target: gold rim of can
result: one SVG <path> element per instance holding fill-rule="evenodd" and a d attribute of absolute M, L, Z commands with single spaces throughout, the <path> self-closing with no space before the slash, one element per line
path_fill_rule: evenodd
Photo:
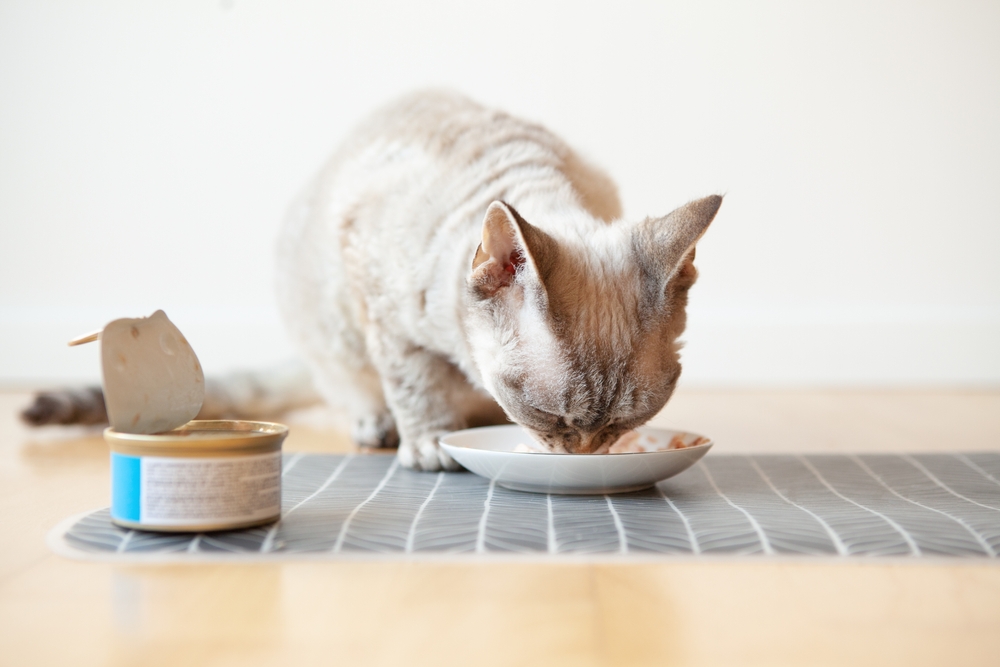
<path fill-rule="evenodd" d="M 225 522 L 221 521 L 202 523 L 193 522 L 178 526 L 163 526 L 133 521 L 112 517 L 111 522 L 116 525 L 128 529 L 162 533 L 163 532 L 178 533 L 207 532 L 242 529 L 274 523 L 280 520 L 281 513 L 266 518 L 240 521 Z"/>
<path fill-rule="evenodd" d="M 104 437 L 113 451 L 126 454 L 188 457 L 255 454 L 280 451 L 282 443 L 288 432 L 288 426 L 272 422 L 237 420 L 193 420 L 171 431 L 155 434 L 136 434 L 119 432 L 110 427 L 104 430 Z"/>

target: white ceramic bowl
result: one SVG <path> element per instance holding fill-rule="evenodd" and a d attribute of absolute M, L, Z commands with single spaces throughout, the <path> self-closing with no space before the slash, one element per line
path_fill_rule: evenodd
<path fill-rule="evenodd" d="M 442 446 L 462 466 L 507 488 L 520 491 L 563 494 L 603 494 L 628 492 L 646 488 L 683 471 L 697 462 L 713 446 L 711 441 L 685 448 L 633 453 L 588 455 L 584 454 L 525 453 L 513 451 L 518 444 L 532 442 L 529 434 L 517 424 L 469 429 L 450 433 L 441 439 Z M 674 436 L 681 435 L 689 443 L 700 437 L 696 434 L 649 427 L 636 429 L 643 435 L 653 438 L 665 448 Z"/>

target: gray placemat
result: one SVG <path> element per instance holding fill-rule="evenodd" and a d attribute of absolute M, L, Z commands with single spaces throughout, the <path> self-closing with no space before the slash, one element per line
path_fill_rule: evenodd
<path fill-rule="evenodd" d="M 111 524 L 105 508 L 57 526 L 49 541 L 58 552 L 73 556 L 136 559 L 170 557 L 179 561 L 194 556 L 273 559 L 293 555 L 431 557 L 435 555 L 470 558 L 501 554 L 541 557 L 604 555 L 615 557 L 684 555 L 966 557 L 995 558 L 1000 550 L 1000 452 L 981 453 L 846 455 L 711 455 L 689 470 L 646 491 L 610 496 L 562 496 L 512 492 L 470 473 L 423 473 L 402 469 L 391 456 L 285 455 L 283 478 L 283 519 L 277 524 L 246 530 L 200 534 L 162 534 L 121 529 Z"/>

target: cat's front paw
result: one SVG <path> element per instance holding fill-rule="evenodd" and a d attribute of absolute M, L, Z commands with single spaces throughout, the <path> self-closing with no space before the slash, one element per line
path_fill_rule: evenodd
<path fill-rule="evenodd" d="M 390 413 L 386 412 L 364 416 L 357 419 L 352 434 L 352 438 L 356 444 L 362 447 L 383 448 L 395 448 L 399 443 L 399 438 L 394 420 Z"/>
<path fill-rule="evenodd" d="M 431 471 L 443 470 L 452 471 L 460 470 L 461 466 L 440 446 L 439 438 L 443 433 L 431 435 L 423 436 L 414 440 L 405 440 L 400 444 L 397 456 L 402 466 L 416 470 Z"/>

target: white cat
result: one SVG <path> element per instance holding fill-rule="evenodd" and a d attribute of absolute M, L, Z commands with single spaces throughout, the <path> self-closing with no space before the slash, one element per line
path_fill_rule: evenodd
<path fill-rule="evenodd" d="M 695 280 L 694 245 L 715 216 L 722 199 L 716 195 L 690 203 L 663 218 L 623 222 L 614 184 L 548 131 L 453 94 L 425 92 L 403 98 L 374 114 L 350 136 L 294 207 L 282 230 L 278 252 L 279 302 L 294 337 L 309 363 L 320 391 L 329 403 L 346 405 L 356 421 L 355 440 L 366 446 L 398 446 L 402 465 L 425 470 L 458 468 L 437 443 L 441 434 L 473 424 L 502 422 L 505 416 L 531 430 L 555 452 L 602 453 L 625 431 L 646 421 L 666 404 L 680 373 L 677 338 L 684 329 L 687 292 Z"/>
<path fill-rule="evenodd" d="M 694 201 L 661 218 L 624 222 L 614 184 L 547 130 L 449 93 L 426 92 L 408 96 L 382 109 L 357 128 L 295 204 L 281 232 L 278 256 L 279 302 L 290 329 L 326 402 L 346 407 L 356 421 L 355 440 L 365 446 L 398 446 L 401 464 L 426 471 L 458 467 L 437 444 L 442 433 L 472 425 L 513 420 L 529 429 L 554 452 L 604 453 L 621 434 L 654 416 L 670 398 L 680 373 L 677 339 L 684 329 L 687 292 L 695 280 L 694 247 L 722 204 L 719 195 Z M 253 417 L 309 402 L 296 371 L 265 374 L 239 374 L 206 383 L 206 402 L 200 418 Z M 31 423 L 93 423 L 107 419 L 99 389 L 41 393 L 23 415 Z"/>

